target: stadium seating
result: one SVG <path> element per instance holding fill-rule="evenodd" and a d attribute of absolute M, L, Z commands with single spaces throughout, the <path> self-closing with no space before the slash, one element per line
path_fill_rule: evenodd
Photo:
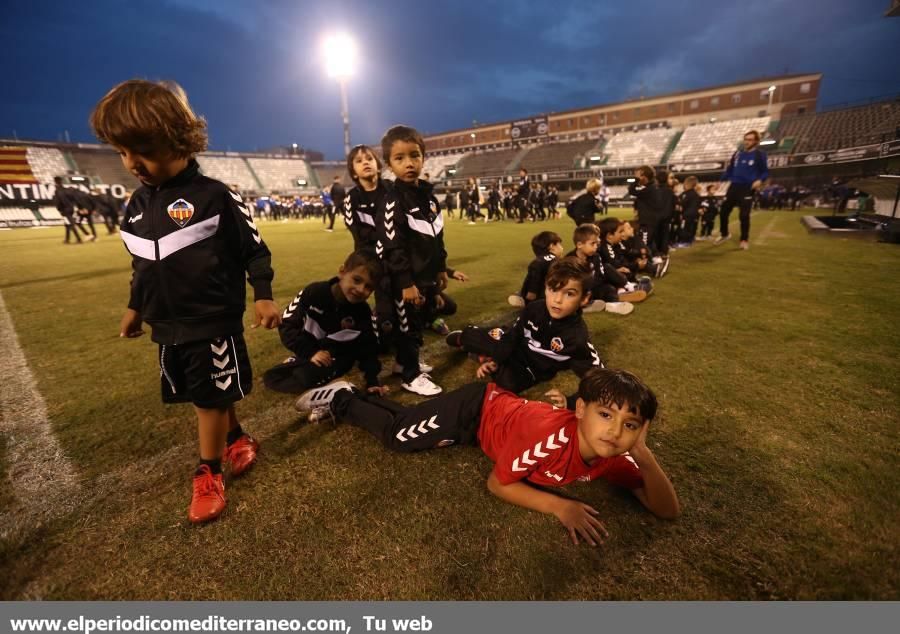
<path fill-rule="evenodd" d="M 297 179 L 303 179 L 309 181 L 310 177 L 306 161 L 298 158 L 264 158 L 250 157 L 247 161 L 264 189 L 268 191 L 293 190 L 298 188 Z"/>
<path fill-rule="evenodd" d="M 55 176 L 59 176 L 67 174 L 70 169 L 61 151 L 56 148 L 52 148 L 29 146 L 27 149 L 27 159 L 34 175 L 40 183 L 51 184 Z"/>
<path fill-rule="evenodd" d="M 762 133 L 768 128 L 770 117 L 758 117 L 695 125 L 687 128 L 669 158 L 669 163 L 713 161 L 723 161 L 729 159 L 739 145 L 746 131 L 755 129 Z"/>
<path fill-rule="evenodd" d="M 0 209 L 0 226 L 4 227 L 19 226 L 34 226 L 39 224 L 34 214 L 30 209 L 21 207 L 5 207 Z"/>
<path fill-rule="evenodd" d="M 645 165 L 657 165 L 661 163 L 664 154 L 678 130 L 668 128 L 647 129 L 634 132 L 622 132 L 610 138 L 603 151 L 609 157 L 603 166 L 610 167 L 627 167 Z"/>
<path fill-rule="evenodd" d="M 542 144 L 530 150 L 520 162 L 518 166 L 526 168 L 530 172 L 538 173 L 554 170 L 569 170 L 576 166 L 576 161 L 598 145 L 599 141 L 595 139 L 563 143 L 550 143 Z"/>
<path fill-rule="evenodd" d="M 240 190 L 245 191 L 257 190 L 259 185 L 247 165 L 244 158 L 238 157 L 218 156 L 201 154 L 197 158 L 202 172 L 206 175 L 230 186 L 237 185 Z"/>
<path fill-rule="evenodd" d="M 140 182 L 124 167 L 119 156 L 115 152 L 105 149 L 99 149 L 95 150 L 81 148 L 71 150 L 70 154 L 76 163 L 80 173 L 104 184 L 120 184 L 131 189 L 135 189 L 140 186 Z"/>
<path fill-rule="evenodd" d="M 352 184 L 349 177 L 345 163 L 314 163 L 312 166 L 320 187 L 325 188 L 330 187 L 333 182 L 335 176 L 341 176 L 341 181 L 346 187 Z"/>
<path fill-rule="evenodd" d="M 440 179 L 446 169 L 459 163 L 464 156 L 468 156 L 468 154 L 452 154 L 454 155 L 436 156 L 428 156 L 425 161 L 423 169 L 423 173 L 429 173 L 431 181 L 436 181 Z"/>
<path fill-rule="evenodd" d="M 62 223 L 63 219 L 60 213 L 55 207 L 47 206 L 43 206 L 39 208 L 38 213 L 42 220 L 49 224 L 50 223 Z"/>
<path fill-rule="evenodd" d="M 490 175 L 499 175 L 505 173 L 510 163 L 521 150 L 517 148 L 498 150 L 487 150 L 467 155 L 457 165 L 456 177 L 476 177 Z"/>
<path fill-rule="evenodd" d="M 812 113 L 787 117 L 781 121 L 776 137 L 795 153 L 830 151 L 837 149 L 878 143 L 893 139 L 897 128 L 900 127 L 900 98 L 895 100 L 819 113 Z"/>

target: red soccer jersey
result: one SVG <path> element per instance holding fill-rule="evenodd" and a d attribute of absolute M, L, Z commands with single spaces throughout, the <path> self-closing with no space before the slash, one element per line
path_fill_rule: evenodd
<path fill-rule="evenodd" d="M 602 477 L 612 484 L 634 490 L 643 486 L 643 478 L 635 462 L 627 453 L 613 458 L 597 458 L 590 466 L 581 459 L 577 430 L 577 419 L 571 410 L 557 408 L 547 403 L 526 400 L 491 383 L 487 387 L 482 408 L 478 437 L 481 448 L 494 463 L 498 480 L 505 485 L 524 479 L 537 485 L 548 486 L 562 486 L 575 481 L 589 481 Z"/>

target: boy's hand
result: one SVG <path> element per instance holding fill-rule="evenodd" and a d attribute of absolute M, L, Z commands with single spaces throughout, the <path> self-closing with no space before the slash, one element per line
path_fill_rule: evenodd
<path fill-rule="evenodd" d="M 649 453 L 652 453 L 646 443 L 648 432 L 650 425 L 645 423 L 642 428 L 634 444 L 629 451 L 629 452 L 636 461 L 641 459 Z"/>
<path fill-rule="evenodd" d="M 139 312 L 129 308 L 123 317 L 120 323 L 120 337 L 131 338 L 139 337 L 144 334 L 143 330 L 141 329 L 142 323 L 142 319 Z"/>
<path fill-rule="evenodd" d="M 442 271 L 444 272 L 439 273 L 437 277 L 437 283 L 438 291 L 442 291 L 446 289 L 448 284 L 448 277 L 446 271 Z"/>
<path fill-rule="evenodd" d="M 555 514 L 559 520 L 567 529 L 574 545 L 579 545 L 578 534 L 593 547 L 601 544 L 609 535 L 604 524 L 596 517 L 600 513 L 590 506 L 574 500 L 561 499 L 561 504 L 559 510 Z"/>
<path fill-rule="evenodd" d="M 483 363 L 480 365 L 476 372 L 476 377 L 480 379 L 488 378 L 496 371 L 498 367 L 495 361 L 491 360 Z"/>
<path fill-rule="evenodd" d="M 465 282 L 469 281 L 469 277 L 464 273 L 460 271 L 454 271 L 453 278 L 454 279 L 458 281 Z"/>
<path fill-rule="evenodd" d="M 255 314 L 254 322 L 250 328 L 256 328 L 261 325 L 267 329 L 272 329 L 278 327 L 281 323 L 281 312 L 273 300 L 258 300 L 254 302 Z"/>
<path fill-rule="evenodd" d="M 566 397 L 560 390 L 556 389 L 551 389 L 543 395 L 548 398 L 549 401 L 553 406 L 561 409 L 565 409 L 567 405 L 567 401 Z"/>
<path fill-rule="evenodd" d="M 333 359 L 329 351 L 325 350 L 320 350 L 313 355 L 310 360 L 311 363 L 319 367 L 328 367 L 332 365 Z"/>
<path fill-rule="evenodd" d="M 379 396 L 384 396 L 388 394 L 390 390 L 388 386 L 373 386 L 367 388 L 367 393 L 372 394 Z"/>
<path fill-rule="evenodd" d="M 418 306 L 424 303 L 424 297 L 420 293 L 417 286 L 413 285 L 402 290 L 402 299 L 404 303 L 410 303 L 416 306 Z"/>

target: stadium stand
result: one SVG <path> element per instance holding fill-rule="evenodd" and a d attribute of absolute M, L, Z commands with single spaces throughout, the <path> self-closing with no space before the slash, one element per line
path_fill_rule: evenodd
<path fill-rule="evenodd" d="M 19 207 L 6 207 L 0 209 L 0 227 L 25 226 L 35 226 L 40 224 L 31 210 L 27 208 Z"/>
<path fill-rule="evenodd" d="M 776 136 L 780 142 L 778 149 L 798 153 L 826 151 L 884 142 L 893 139 L 897 129 L 900 125 L 900 98 L 889 101 L 818 113 L 811 113 L 784 118 L 780 123 Z"/>
<path fill-rule="evenodd" d="M 526 168 L 530 172 L 539 172 L 557 169 L 563 169 L 567 170 L 576 167 L 576 162 L 583 158 L 588 152 L 597 147 L 600 142 L 596 139 L 563 143 L 550 143 L 538 145 L 529 151 L 520 162 L 518 166 Z"/>
<path fill-rule="evenodd" d="M 678 130 L 667 128 L 657 128 L 653 129 L 619 133 L 609 139 L 604 149 L 604 153 L 609 157 L 603 166 L 612 167 L 623 167 L 660 164 L 670 142 Z"/>
<path fill-rule="evenodd" d="M 456 178 L 475 176 L 499 175 L 507 171 L 507 168 L 520 152 L 519 148 L 498 150 L 489 150 L 475 153 L 468 155 L 457 164 Z"/>
<path fill-rule="evenodd" d="M 426 158 L 423 169 L 423 173 L 428 173 L 432 181 L 436 181 L 440 179 L 444 172 L 447 168 L 455 166 L 465 156 L 469 154 L 462 155 L 458 154 L 453 155 L 435 156 L 430 156 Z"/>
<path fill-rule="evenodd" d="M 264 158 L 252 157 L 247 159 L 248 164 L 257 177 L 263 189 L 270 191 L 298 189 L 297 180 L 302 179 L 309 181 L 310 177 L 306 161 L 298 158 Z"/>
<path fill-rule="evenodd" d="M 250 191 L 257 190 L 260 186 L 244 159 L 240 157 L 234 157 L 202 154 L 197 157 L 202 173 L 229 185 L 237 185 L 241 190 Z"/>
<path fill-rule="evenodd" d="M 63 224 L 63 219 L 57 208 L 50 206 L 41 206 L 38 210 L 38 214 L 42 220 L 42 224 Z"/>
<path fill-rule="evenodd" d="M 27 157 L 27 149 L 24 147 L 12 146 L 4 146 L 0 148 L 0 184 L 7 183 L 36 183 L 37 180 L 33 173 Z"/>
<path fill-rule="evenodd" d="M 682 162 L 722 161 L 729 159 L 738 146 L 745 132 L 754 129 L 763 133 L 769 125 L 770 117 L 758 117 L 695 125 L 687 128 L 669 158 L 669 162 L 675 163 Z"/>
<path fill-rule="evenodd" d="M 313 169 L 320 188 L 330 187 L 335 176 L 340 176 L 344 185 L 348 186 L 352 184 L 349 178 L 345 163 L 324 162 L 312 163 Z"/>
<path fill-rule="evenodd" d="M 70 169 L 62 153 L 58 148 L 52 148 L 31 146 L 27 148 L 27 158 L 32 170 L 32 172 L 39 182 L 47 184 L 53 183 L 54 176 L 64 175 L 68 173 Z"/>
<path fill-rule="evenodd" d="M 70 154 L 75 162 L 80 173 L 96 181 L 107 184 L 121 184 L 131 189 L 135 189 L 140 186 L 140 182 L 124 167 L 119 156 L 114 152 L 107 149 L 95 149 L 78 148 L 70 150 Z"/>

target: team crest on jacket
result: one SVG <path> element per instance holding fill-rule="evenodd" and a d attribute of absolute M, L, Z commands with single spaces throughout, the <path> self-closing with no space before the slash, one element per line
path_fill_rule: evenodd
<path fill-rule="evenodd" d="M 503 337 L 504 331 L 500 328 L 492 328 L 488 333 L 489 336 L 495 340 L 499 341 Z"/>
<path fill-rule="evenodd" d="M 342 319 L 341 324 L 341 329 L 348 330 L 354 328 L 355 322 L 352 316 L 347 316 Z"/>
<path fill-rule="evenodd" d="M 184 227 L 190 220 L 194 212 L 194 206 L 185 200 L 180 198 L 168 206 L 167 210 L 169 217 L 181 227 Z"/>
<path fill-rule="evenodd" d="M 550 343 L 550 347 L 553 352 L 560 352 L 564 347 L 563 340 L 559 337 L 553 337 Z"/>

